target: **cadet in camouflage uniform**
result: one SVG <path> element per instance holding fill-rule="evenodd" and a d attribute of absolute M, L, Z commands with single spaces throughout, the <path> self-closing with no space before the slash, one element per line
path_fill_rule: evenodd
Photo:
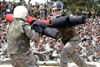
<path fill-rule="evenodd" d="M 78 54 L 75 50 L 75 45 L 76 47 L 79 43 L 79 38 L 76 34 L 75 27 L 71 27 L 69 28 L 64 28 L 66 29 L 62 28 L 64 29 L 60 28 L 58 29 L 61 33 L 61 37 L 62 41 L 65 45 L 63 49 L 62 50 L 61 54 L 60 55 L 60 67 L 68 67 L 67 64 L 68 66 L 67 62 L 68 64 L 68 55 L 70 57 L 72 61 L 73 61 L 80 67 L 88 67 L 86 63 L 84 61 Z M 56 3 L 55 1 L 52 7 L 52 10 L 53 18 L 56 18 L 64 15 L 64 11 L 63 7 L 64 9 L 64 4 L 62 2 L 58 1 Z"/>
<path fill-rule="evenodd" d="M 98 48 L 96 48 L 95 53 L 89 57 L 89 60 L 92 62 L 100 62 L 100 49 Z"/>
<path fill-rule="evenodd" d="M 35 60 L 34 56 L 33 55 L 29 50 L 30 44 L 30 39 L 34 40 L 35 41 L 39 41 L 39 34 L 37 33 L 33 30 L 31 30 L 31 26 L 25 21 L 26 17 L 28 14 L 27 9 L 23 6 L 18 6 L 14 9 L 14 13 L 13 13 L 15 18 L 14 21 L 12 21 L 8 29 L 7 35 L 8 49 L 7 47 L 9 55 L 11 59 L 12 63 L 14 67 L 39 67 Z"/>

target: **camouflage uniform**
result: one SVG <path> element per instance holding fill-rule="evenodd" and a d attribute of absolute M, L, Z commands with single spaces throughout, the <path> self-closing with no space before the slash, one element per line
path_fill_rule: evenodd
<path fill-rule="evenodd" d="M 88 67 L 86 63 L 84 61 L 79 55 L 76 51 L 75 49 L 77 45 L 78 47 L 79 41 L 79 36 L 76 35 L 75 26 L 72 27 L 67 28 L 63 29 L 65 28 L 58 28 L 58 29 L 61 33 L 61 37 L 59 38 L 61 38 L 64 45 L 65 45 L 62 50 L 60 54 L 60 67 L 68 67 L 67 64 L 68 66 L 69 57 L 68 59 L 68 55 L 74 63 L 75 62 L 79 67 Z M 54 16 L 52 17 L 51 18 L 51 19 L 55 19 L 57 17 Z M 66 59 L 65 60 L 65 58 L 66 58 Z M 80 62 L 79 63 L 79 61 L 80 61 Z"/>
<path fill-rule="evenodd" d="M 89 57 L 89 56 L 94 54 L 94 52 L 90 47 L 87 51 L 84 47 L 82 51 L 81 50 L 82 54 L 80 56 L 86 61 L 90 61 L 88 57 Z"/>
<path fill-rule="evenodd" d="M 26 22 L 22 19 L 15 19 L 10 25 L 8 29 L 7 35 L 8 49 L 7 47 L 8 51 L 9 54 L 14 67 L 38 67 L 38 65 L 35 60 L 34 57 L 29 50 L 30 44 L 30 39 L 34 40 L 39 41 L 39 34 L 37 33 L 33 30 L 31 30 L 31 26 Z"/>
<path fill-rule="evenodd" d="M 68 60 L 68 55 L 72 60 L 73 61 L 80 67 L 87 67 L 86 63 L 83 61 L 83 60 L 78 54 L 75 49 L 75 45 L 76 47 L 79 43 L 79 38 L 76 34 L 75 27 L 73 27 L 75 26 L 71 27 L 63 28 L 65 27 L 61 28 L 57 29 L 61 32 L 61 38 L 64 45 L 65 45 L 62 50 L 60 56 L 60 67 L 69 67 L 67 66 Z M 66 11 L 64 7 L 64 5 L 61 1 L 57 1 L 53 3 L 52 7 L 52 11 L 53 17 L 50 18 L 54 19 L 62 16 L 66 16 L 66 12 L 65 14 Z M 65 22 L 67 22 L 66 19 Z M 68 24 L 70 25 L 69 22 Z M 62 27 L 62 25 L 60 26 Z"/>
<path fill-rule="evenodd" d="M 61 37 L 62 41 L 65 45 L 63 49 L 62 50 L 61 54 L 60 55 L 60 67 L 67 67 L 68 59 L 68 55 L 70 57 L 72 61 L 76 63 L 79 67 L 88 67 L 84 61 L 78 54 L 75 50 L 75 45 L 76 47 L 79 43 L 79 38 L 76 34 L 75 27 L 72 27 L 68 28 L 62 29 L 58 29 L 61 33 L 62 34 Z M 66 59 L 65 60 L 65 58 L 66 58 Z"/>
<path fill-rule="evenodd" d="M 97 56 L 95 53 L 88 58 L 93 62 L 100 62 L 100 54 Z"/>

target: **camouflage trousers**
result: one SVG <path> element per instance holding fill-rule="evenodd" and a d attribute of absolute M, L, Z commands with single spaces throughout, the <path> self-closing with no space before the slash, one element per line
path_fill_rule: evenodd
<path fill-rule="evenodd" d="M 17 54 L 10 54 L 10 56 L 13 67 L 39 67 L 37 63 L 36 62 L 34 55 L 30 52 L 31 53 L 27 53 Z"/>
<path fill-rule="evenodd" d="M 76 37 L 71 38 L 66 44 L 62 50 L 61 54 L 60 55 L 60 67 L 68 67 L 68 60 L 69 62 L 68 55 L 70 57 L 73 62 L 76 62 L 74 63 L 80 67 L 88 67 L 84 60 L 77 54 L 79 53 L 76 53 L 75 49 L 75 45 L 76 47 L 79 43 L 78 39 L 79 41 L 78 36 L 74 36 Z"/>

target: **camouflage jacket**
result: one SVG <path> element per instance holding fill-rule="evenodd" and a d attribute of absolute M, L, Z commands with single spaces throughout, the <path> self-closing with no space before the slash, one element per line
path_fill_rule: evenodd
<path fill-rule="evenodd" d="M 76 36 L 75 26 L 67 28 L 57 28 L 61 33 L 61 39 L 64 40 L 68 40 L 75 36 Z M 51 17 L 51 19 L 55 19 L 55 17 Z"/>
<path fill-rule="evenodd" d="M 68 40 L 75 36 L 76 36 L 76 34 L 75 27 L 70 27 L 68 28 L 62 29 L 58 29 L 61 33 L 61 39 L 64 40 Z"/>
<path fill-rule="evenodd" d="M 28 23 L 21 19 L 15 19 L 10 25 L 7 32 L 7 38 L 8 48 L 8 52 L 11 54 L 18 54 L 23 53 L 28 51 L 30 46 L 30 39 L 34 40 L 39 41 L 39 34 L 37 33 L 33 30 L 31 30 L 31 27 Z"/>
<path fill-rule="evenodd" d="M 95 53 L 89 57 L 89 59 L 95 62 L 100 62 L 100 53 L 97 57 Z"/>

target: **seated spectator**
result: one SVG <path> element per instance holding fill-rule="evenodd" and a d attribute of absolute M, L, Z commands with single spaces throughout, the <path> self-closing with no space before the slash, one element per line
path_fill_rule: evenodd
<path fill-rule="evenodd" d="M 38 61 L 44 61 L 46 59 L 45 50 L 43 47 L 43 43 L 41 41 L 38 45 L 38 49 L 36 50 L 34 54 L 35 54 L 35 58 L 36 57 Z"/>
<path fill-rule="evenodd" d="M 33 51 L 33 49 L 37 49 L 38 47 L 38 43 L 40 43 L 36 41 L 32 41 L 30 44 L 30 47 Z"/>
<path fill-rule="evenodd" d="M 53 39 L 54 44 L 56 45 L 57 43 L 56 39 Z"/>
<path fill-rule="evenodd" d="M 88 34 L 84 36 L 88 42 L 89 43 L 91 43 L 91 36 L 89 36 Z"/>
<path fill-rule="evenodd" d="M 7 48 L 7 43 L 3 44 L 3 46 L 0 50 L 0 56 L 8 57 Z"/>
<path fill-rule="evenodd" d="M 0 37 L 2 37 L 3 31 L 2 27 L 1 25 L 0 32 Z"/>
<path fill-rule="evenodd" d="M 48 43 L 47 42 L 47 37 L 44 35 L 42 36 L 40 41 L 44 44 Z"/>
<path fill-rule="evenodd" d="M 56 45 L 55 46 L 56 48 L 58 43 L 62 44 L 62 47 L 65 45 L 63 44 L 61 39 L 59 39 L 56 41 Z"/>
<path fill-rule="evenodd" d="M 3 55 L 7 56 L 7 43 L 3 43 L 3 41 L 1 37 L 0 38 L 0 56 Z"/>
<path fill-rule="evenodd" d="M 48 53 L 47 57 L 45 58 L 48 60 L 54 60 L 54 57 L 52 57 L 52 54 L 55 49 L 56 49 L 52 39 L 46 44 L 46 50 Z"/>
<path fill-rule="evenodd" d="M 82 54 L 80 55 L 85 61 L 89 61 L 88 56 L 89 58 L 89 56 L 94 54 L 94 52 L 90 47 L 89 43 L 87 42 L 86 42 L 83 49 L 82 50 Z"/>
<path fill-rule="evenodd" d="M 84 48 L 84 45 L 86 41 L 86 38 L 81 38 L 80 41 L 79 46 L 83 48 Z"/>
<path fill-rule="evenodd" d="M 100 35 L 99 35 L 97 36 L 96 37 L 97 42 L 98 40 L 98 44 L 100 44 Z M 99 30 L 99 32 L 100 32 L 100 31 Z M 100 45 L 99 46 L 100 48 Z"/>
<path fill-rule="evenodd" d="M 100 48 L 99 41 L 98 42 L 96 38 L 94 41 L 93 39 L 92 45 L 93 43 L 92 49 L 93 47 L 94 51 L 98 48 Z"/>
<path fill-rule="evenodd" d="M 57 43 L 56 50 L 53 51 L 52 55 L 55 59 L 56 60 L 60 58 L 60 52 L 61 52 L 63 47 L 62 43 Z"/>
<path fill-rule="evenodd" d="M 84 38 L 84 34 L 85 33 L 81 32 L 78 34 L 80 39 L 83 39 Z"/>
<path fill-rule="evenodd" d="M 0 39 L 0 50 L 3 46 L 3 42 L 1 36 Z"/>
<path fill-rule="evenodd" d="M 60 54 L 62 50 L 63 46 L 62 42 L 58 42 L 60 43 L 57 43 L 56 50 L 53 51 L 52 56 L 53 58 L 54 56 L 54 60 L 58 62 L 59 66 L 60 64 Z M 67 59 L 67 56 L 66 57 Z"/>
<path fill-rule="evenodd" d="M 2 39 L 3 43 L 7 43 L 7 36 L 6 32 L 3 32 L 2 37 Z"/>
<path fill-rule="evenodd" d="M 100 62 L 100 49 L 97 48 L 94 54 L 89 57 L 89 60 L 92 62 Z"/>
<path fill-rule="evenodd" d="M 80 56 L 82 54 L 81 49 L 82 51 L 82 47 L 78 46 L 77 46 L 75 50 L 76 50 L 76 51 Z"/>

